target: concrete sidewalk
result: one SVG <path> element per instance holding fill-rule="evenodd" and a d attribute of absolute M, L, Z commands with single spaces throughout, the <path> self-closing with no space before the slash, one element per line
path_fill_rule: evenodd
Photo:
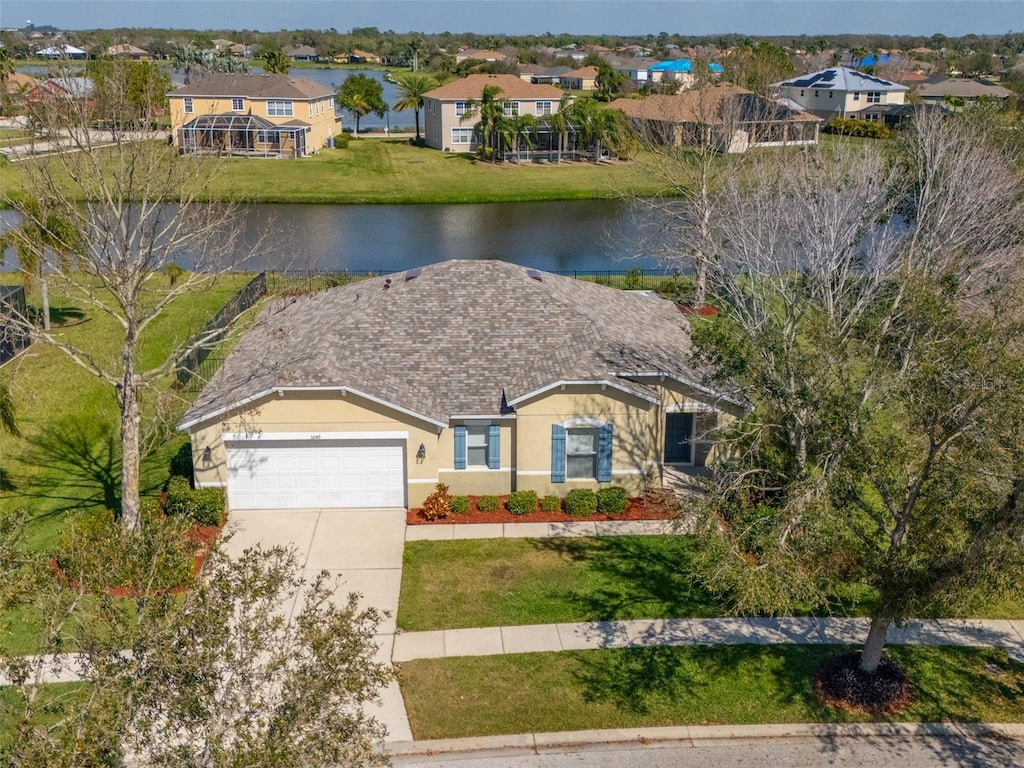
<path fill-rule="evenodd" d="M 670 520 L 588 521 L 587 520 L 560 522 L 474 523 L 452 524 L 423 524 L 406 526 L 405 541 L 433 541 L 500 538 L 554 538 L 680 534 L 693 532 L 681 521 Z"/>
<path fill-rule="evenodd" d="M 475 628 L 401 633 L 395 636 L 392 658 L 396 663 L 418 659 L 595 649 L 696 645 L 748 644 L 859 644 L 867 636 L 868 618 L 810 618 L 736 618 L 639 620 Z M 892 644 L 918 644 L 952 646 L 989 646 L 1005 648 L 1013 659 L 1024 662 L 1024 620 L 945 620 L 913 620 L 902 628 L 893 626 L 889 629 L 888 642 Z"/>

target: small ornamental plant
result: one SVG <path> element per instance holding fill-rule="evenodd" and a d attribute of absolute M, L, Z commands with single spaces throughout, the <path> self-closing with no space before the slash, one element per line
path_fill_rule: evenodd
<path fill-rule="evenodd" d="M 593 490 L 587 489 L 574 489 L 569 491 L 565 498 L 564 507 L 567 514 L 574 517 L 583 517 L 595 514 L 597 510 L 597 495 Z"/>
<path fill-rule="evenodd" d="M 620 514 L 626 510 L 627 506 L 627 495 L 625 489 L 619 486 L 612 486 L 599 489 L 596 494 L 597 506 L 597 511 L 603 514 Z"/>
<path fill-rule="evenodd" d="M 464 495 L 460 495 L 451 497 L 451 514 L 465 514 L 469 512 L 471 506 L 469 497 Z"/>
<path fill-rule="evenodd" d="M 560 511 L 562 503 L 561 498 L 555 495 L 545 495 L 540 502 L 541 510 L 546 513 L 555 513 Z"/>
<path fill-rule="evenodd" d="M 496 512 L 501 506 L 500 500 L 497 496 L 491 495 L 486 495 L 479 498 L 477 503 L 477 507 L 480 512 Z"/>
<path fill-rule="evenodd" d="M 511 514 L 519 516 L 531 514 L 537 510 L 538 499 L 536 492 L 529 490 L 518 490 L 511 493 L 507 502 L 506 507 Z"/>
<path fill-rule="evenodd" d="M 427 520 L 432 521 L 445 518 L 452 510 L 452 498 L 449 492 L 448 486 L 442 483 L 438 483 L 435 487 L 435 491 L 426 498 L 421 507 L 421 514 Z"/>

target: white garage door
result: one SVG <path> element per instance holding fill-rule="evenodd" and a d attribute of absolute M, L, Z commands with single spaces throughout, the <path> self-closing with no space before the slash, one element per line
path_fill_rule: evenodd
<path fill-rule="evenodd" d="M 333 440 L 284 441 L 262 440 L 258 441 L 227 443 L 228 471 L 228 496 L 230 507 L 235 510 L 252 509 L 400 507 L 405 505 L 405 473 L 404 442 L 363 440 L 355 441 Z"/>

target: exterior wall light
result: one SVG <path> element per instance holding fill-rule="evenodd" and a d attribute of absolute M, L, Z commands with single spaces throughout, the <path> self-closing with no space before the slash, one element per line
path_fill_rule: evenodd
<path fill-rule="evenodd" d="M 212 451 L 210 446 L 206 446 L 203 450 L 201 458 L 203 465 L 209 465 L 212 461 Z"/>
<path fill-rule="evenodd" d="M 417 461 L 421 462 L 425 459 L 426 455 L 426 451 L 425 444 L 421 443 L 417 451 L 416 456 Z"/>

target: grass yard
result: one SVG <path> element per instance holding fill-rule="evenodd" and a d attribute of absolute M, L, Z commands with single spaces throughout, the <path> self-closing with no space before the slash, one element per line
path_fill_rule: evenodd
<path fill-rule="evenodd" d="M 690 536 L 630 536 L 594 538 L 508 539 L 408 542 L 405 547 L 402 584 L 397 623 L 405 631 L 644 618 L 696 618 L 722 616 L 728 606 L 693 583 L 687 568 L 695 544 Z M 868 615 L 873 594 L 865 588 L 851 585 L 826 606 L 801 606 L 795 615 Z M 1024 594 L 1004 596 L 999 603 L 980 606 L 965 617 L 994 618 L 1019 618 L 1024 616 Z"/>
<path fill-rule="evenodd" d="M 693 583 L 686 571 L 694 547 L 691 536 L 626 536 L 593 538 L 513 539 L 408 542 L 405 547 L 402 584 L 397 623 L 406 632 L 436 629 L 643 618 L 711 617 L 724 615 L 725 605 Z M 863 612 L 854 589 L 843 601 L 837 600 L 832 610 L 841 614 Z"/>
<path fill-rule="evenodd" d="M 625 195 L 652 195 L 661 188 L 632 163 L 599 166 L 587 163 L 500 164 L 480 163 L 467 154 L 455 154 L 411 146 L 405 139 L 352 139 L 346 149 L 321 150 L 319 155 L 294 160 L 208 159 L 197 161 L 168 154 L 170 162 L 214 163 L 218 167 L 210 186 L 210 199 L 239 200 L 248 202 L 360 204 L 367 203 L 450 203 L 609 198 Z M 5 196 L 16 197 L 21 191 L 21 172 L 16 163 L 5 167 Z"/>
<path fill-rule="evenodd" d="M 400 681 L 415 740 L 516 733 L 674 725 L 873 721 L 880 718 L 825 707 L 816 699 L 811 686 L 812 671 L 831 654 L 847 648 L 836 646 L 747 646 L 740 645 L 585 651 L 411 661 L 401 664 Z M 1021 722 L 1024 717 L 1024 666 L 1009 662 L 1005 651 L 995 649 L 906 646 L 889 648 L 890 654 L 906 669 L 915 687 L 915 701 L 906 711 L 883 719 L 918 722 Z M 997 664 L 993 674 L 985 664 Z"/>

